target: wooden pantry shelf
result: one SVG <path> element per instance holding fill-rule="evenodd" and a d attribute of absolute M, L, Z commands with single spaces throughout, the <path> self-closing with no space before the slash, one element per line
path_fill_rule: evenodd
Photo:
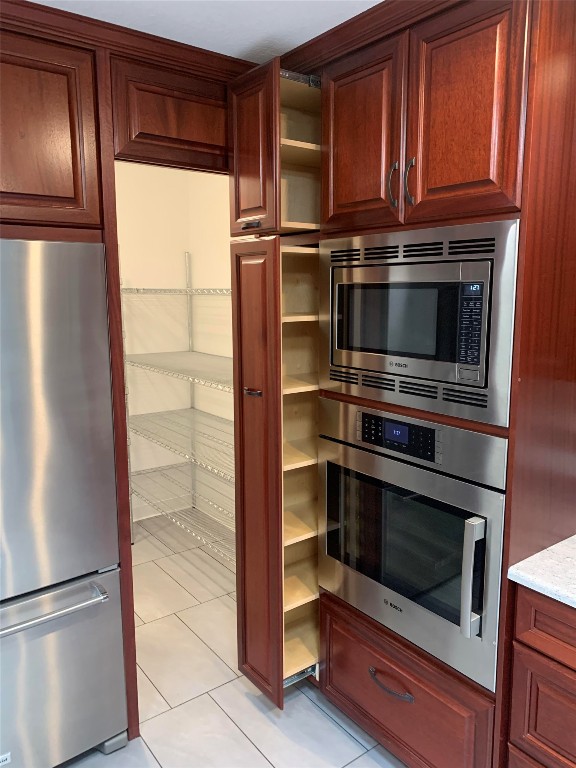
<path fill-rule="evenodd" d="M 284 664 L 283 671 L 285 679 L 317 663 L 319 658 L 319 628 L 317 610 L 315 606 L 313 611 L 303 615 L 298 615 L 296 619 L 290 621 L 286 618 L 284 637 Z"/>
<path fill-rule="evenodd" d="M 312 322 L 318 322 L 319 317 L 317 313 L 287 313 L 282 316 L 282 323 Z"/>
<path fill-rule="evenodd" d="M 282 255 L 295 256 L 309 256 L 318 257 L 319 253 L 319 249 L 318 246 L 312 247 L 300 246 L 280 245 L 280 251 Z"/>
<path fill-rule="evenodd" d="M 305 222 L 287 221 L 283 220 L 281 223 L 281 231 L 284 232 L 311 231 L 320 230 L 320 222 Z"/>
<path fill-rule="evenodd" d="M 321 152 L 321 145 L 314 143 L 285 138 L 281 138 L 280 146 L 281 150 L 281 161 L 293 165 L 312 167 L 320 168 Z"/>
<path fill-rule="evenodd" d="M 315 600 L 319 597 L 317 563 L 313 560 L 307 559 L 303 559 L 285 566 L 284 577 L 284 612 L 286 612 Z"/>
<path fill-rule="evenodd" d="M 287 374 L 283 376 L 282 385 L 282 390 L 284 395 L 315 391 L 319 390 L 318 375 L 317 371 L 312 373 L 303 373 Z"/>
<path fill-rule="evenodd" d="M 317 464 L 317 444 L 316 439 L 311 437 L 290 441 L 292 442 L 285 442 L 283 448 L 283 470 L 288 471 Z"/>
<path fill-rule="evenodd" d="M 284 545 L 287 546 L 309 539 L 316 537 L 318 533 L 318 515 L 317 500 L 315 500 L 298 503 L 285 508 L 283 513 L 284 523 Z"/>

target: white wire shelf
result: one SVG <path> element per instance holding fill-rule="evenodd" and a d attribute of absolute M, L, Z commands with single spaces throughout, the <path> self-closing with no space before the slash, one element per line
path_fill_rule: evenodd
<path fill-rule="evenodd" d="M 233 379 L 232 358 L 188 351 L 166 352 L 126 355 L 126 364 L 153 372 L 167 375 L 204 386 L 227 392 L 233 392 Z"/>
<path fill-rule="evenodd" d="M 177 295 L 200 296 L 232 296 L 232 289 L 224 288 L 127 288 L 121 288 L 121 293 L 127 295 L 143 294 L 154 295 Z"/>
<path fill-rule="evenodd" d="M 234 480 L 234 430 L 232 421 L 195 409 L 184 409 L 146 414 L 131 415 L 129 419 L 130 430 L 134 433 L 231 482 Z"/>
<path fill-rule="evenodd" d="M 133 494 L 173 521 L 225 560 L 234 564 L 235 554 L 234 489 L 228 487 L 228 493 L 224 495 L 222 487 L 218 492 L 214 486 L 206 487 L 202 471 L 188 465 L 178 464 L 149 470 L 138 471 L 131 474 L 131 490 Z"/>

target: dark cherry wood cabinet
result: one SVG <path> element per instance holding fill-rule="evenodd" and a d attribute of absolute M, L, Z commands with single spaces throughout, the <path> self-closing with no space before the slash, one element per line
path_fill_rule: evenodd
<path fill-rule="evenodd" d="M 231 235 L 245 234 L 248 229 L 264 233 L 277 231 L 279 224 L 279 162 L 276 148 L 279 134 L 279 59 L 275 59 L 270 63 L 257 68 L 236 79 L 229 89 L 229 132 L 232 144 L 231 167 Z"/>
<path fill-rule="evenodd" d="M 120 58 L 111 58 L 114 117 L 115 154 L 117 158 L 177 167 L 224 172 L 228 171 L 226 85 L 177 71 Z"/>
<path fill-rule="evenodd" d="M 322 595 L 320 603 L 321 638 L 321 687 L 326 696 L 408 765 L 419 768 L 490 768 L 491 752 L 494 704 L 492 698 L 443 669 L 430 657 L 372 620 L 332 596 Z"/>
<path fill-rule="evenodd" d="M 427 20 L 409 30 L 409 46 L 402 35 L 367 48 L 326 67 L 323 76 L 324 122 L 323 230 L 331 231 L 494 214 L 519 210 L 520 204 L 526 89 L 525 55 L 527 36 L 527 3 L 523 0 L 501 2 L 490 0 L 480 3 L 468 3 Z"/>
<path fill-rule="evenodd" d="M 520 767 L 538 765 L 547 768 L 575 768 L 576 762 L 576 609 L 520 586 L 517 591 L 515 637 L 513 656 L 513 677 L 511 703 L 510 744 L 510 765 Z"/>
<path fill-rule="evenodd" d="M 0 140 L 0 215 L 7 221 L 79 226 L 97 226 L 100 222 L 100 194 L 95 109 L 95 92 L 92 53 L 78 49 L 16 34 L 4 32 L 1 39 Z"/>
<path fill-rule="evenodd" d="M 278 384 L 280 377 L 280 310 L 278 300 L 279 264 L 276 240 L 257 240 L 232 245 L 233 322 L 235 370 L 236 512 L 237 547 L 237 590 L 239 666 L 243 673 L 278 705 L 282 707 L 282 645 L 283 641 L 282 594 L 281 475 L 282 471 L 281 442 L 274 437 L 280 434 L 281 395 Z"/>
<path fill-rule="evenodd" d="M 447 218 L 456 215 L 488 214 L 519 210 L 520 204 L 525 96 L 525 78 L 524 61 L 527 36 L 527 3 L 522 0 L 511 2 L 485 2 L 466 5 L 415 27 L 410 34 L 409 91 L 405 170 L 407 207 L 405 220 L 409 222 Z"/>
<path fill-rule="evenodd" d="M 408 39 L 408 34 L 404 33 L 327 67 L 323 72 L 322 115 L 324 153 L 322 169 L 323 177 L 322 223 L 328 229 L 345 227 L 358 228 L 373 225 L 392 225 L 402 220 L 404 201 L 400 191 L 400 169 L 405 92 L 404 87 Z"/>

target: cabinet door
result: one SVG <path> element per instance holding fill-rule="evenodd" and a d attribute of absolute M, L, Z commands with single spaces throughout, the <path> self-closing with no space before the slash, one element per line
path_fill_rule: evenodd
<path fill-rule="evenodd" d="M 254 229 L 260 232 L 273 232 L 279 228 L 279 58 L 238 78 L 229 88 L 230 138 L 232 143 L 231 174 L 231 234 L 241 234 Z"/>
<path fill-rule="evenodd" d="M 519 210 L 520 203 L 525 95 L 524 55 L 526 35 L 526 1 L 503 2 L 488 1 L 467 4 L 415 27 L 411 32 L 410 41 L 408 121 L 406 160 L 406 222 Z"/>
<path fill-rule="evenodd" d="M 82 225 L 97 225 L 100 221 L 100 213 L 93 71 L 91 53 L 14 34 L 6 33 L 2 35 L 1 68 L 2 87 L 0 91 L 1 136 L 0 211 L 3 218 L 16 221 Z"/>
<path fill-rule="evenodd" d="M 282 527 L 281 506 L 282 457 L 281 452 L 281 425 L 279 267 L 278 247 L 275 240 L 257 240 L 232 245 L 235 420 L 236 466 L 237 582 L 239 667 L 246 676 L 278 705 L 282 707 L 283 691 Z"/>
<path fill-rule="evenodd" d="M 524 647 L 520 644 L 514 643 L 514 654 L 510 738 L 510 742 L 530 756 L 545 768 L 576 768 L 576 672 Z"/>
<path fill-rule="evenodd" d="M 400 177 L 402 118 L 404 111 L 403 81 L 406 67 L 407 37 L 406 33 L 341 60 L 324 71 L 322 84 L 323 94 L 323 144 L 326 149 L 323 159 L 322 226 L 323 230 L 331 230 L 393 224 L 401 220 L 403 204 L 400 198 Z"/>
<path fill-rule="evenodd" d="M 227 103 L 225 85 L 171 70 L 121 59 L 111 59 L 114 108 L 114 128 L 115 154 L 118 158 L 186 168 L 226 172 L 228 168 L 226 126 Z"/>

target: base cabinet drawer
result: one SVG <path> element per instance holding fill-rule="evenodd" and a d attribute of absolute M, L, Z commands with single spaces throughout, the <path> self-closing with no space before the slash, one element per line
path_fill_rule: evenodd
<path fill-rule="evenodd" d="M 491 761 L 494 705 L 492 699 L 471 685 L 466 684 L 427 656 L 376 623 L 332 597 L 323 595 L 321 601 L 321 686 L 324 694 L 408 765 L 420 768 L 489 768 Z"/>
<path fill-rule="evenodd" d="M 576 672 L 515 642 L 514 648 L 513 683 L 513 701 L 510 734 L 510 742 L 535 760 L 537 764 L 549 768 L 576 768 Z"/>

